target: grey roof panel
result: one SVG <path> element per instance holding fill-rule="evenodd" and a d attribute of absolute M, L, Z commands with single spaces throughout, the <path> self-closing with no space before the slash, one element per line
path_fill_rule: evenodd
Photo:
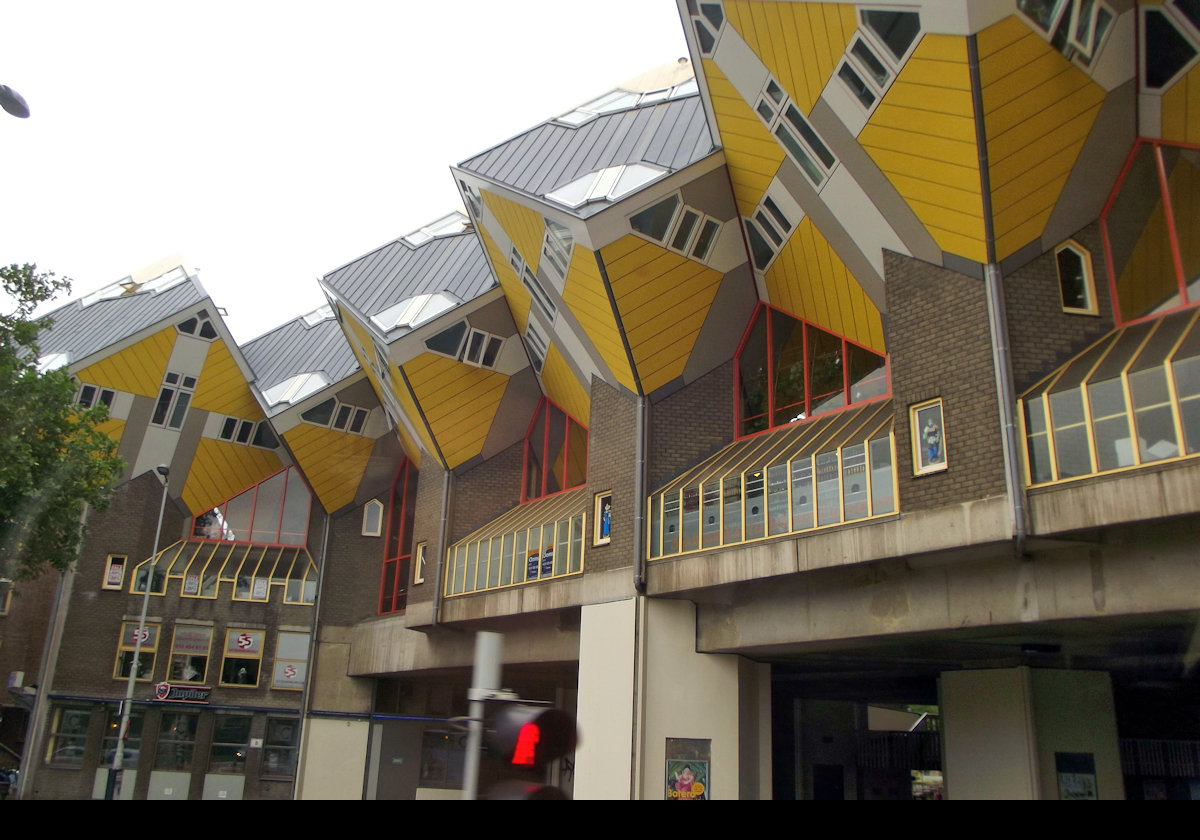
<path fill-rule="evenodd" d="M 403 300 L 425 293 L 447 292 L 464 301 L 478 297 L 496 284 L 482 248 L 472 229 L 462 233 L 437 237 L 414 247 L 401 240 L 396 240 L 326 275 L 323 282 L 362 313 L 371 316 Z"/>
<path fill-rule="evenodd" d="M 600 115 L 575 128 L 550 120 L 463 162 L 459 168 L 533 196 L 541 197 L 589 173 L 613 166 L 645 161 L 675 172 L 706 156 L 714 147 L 698 93 L 644 106 Z"/>
<path fill-rule="evenodd" d="M 208 298 L 195 276 L 162 290 L 138 292 L 93 302 L 84 307 L 81 300 L 75 300 L 49 313 L 44 317 L 54 323 L 39 334 L 38 346 L 41 354 L 69 352 L 72 362 L 85 358 L 174 315 L 183 315 L 186 310 Z"/>
<path fill-rule="evenodd" d="M 323 371 L 334 384 L 358 371 L 359 366 L 338 322 L 333 318 L 327 318 L 313 325 L 307 324 L 301 316 L 241 346 L 241 351 L 254 374 L 256 385 L 264 391 L 300 373 Z"/>

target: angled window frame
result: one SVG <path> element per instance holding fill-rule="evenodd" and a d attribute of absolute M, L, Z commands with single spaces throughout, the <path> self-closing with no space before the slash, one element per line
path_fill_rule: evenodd
<path fill-rule="evenodd" d="M 1094 270 L 1091 251 L 1072 239 L 1068 239 L 1055 248 L 1054 255 L 1062 312 L 1069 314 L 1095 316 L 1099 314 Z M 1083 292 L 1085 299 L 1085 305 L 1080 307 L 1068 304 L 1066 297 L 1067 290 L 1060 257 L 1065 252 L 1074 253 L 1079 259 L 1081 264 Z"/>

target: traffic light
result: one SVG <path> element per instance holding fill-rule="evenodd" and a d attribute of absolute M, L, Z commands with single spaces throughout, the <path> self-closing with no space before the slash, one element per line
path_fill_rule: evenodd
<path fill-rule="evenodd" d="M 576 728 L 573 720 L 559 709 L 526 701 L 488 700 L 486 706 L 483 737 L 483 760 L 480 766 L 480 799 L 563 800 L 569 798 L 561 789 L 546 782 L 547 769 L 551 763 L 573 751 L 577 742 Z"/>

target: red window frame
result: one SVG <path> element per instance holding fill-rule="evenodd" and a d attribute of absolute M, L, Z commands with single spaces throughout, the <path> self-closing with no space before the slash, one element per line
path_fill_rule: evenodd
<path fill-rule="evenodd" d="M 586 484 L 588 428 L 556 404 L 543 395 L 527 429 L 524 444 L 521 479 L 521 499 L 522 503 L 558 494 Z M 563 487 L 552 491 L 548 490 L 548 479 L 551 472 L 551 460 L 544 456 L 550 449 L 550 431 L 555 411 L 564 418 L 562 449 L 563 477 Z M 584 444 L 583 473 L 577 482 L 570 484 L 571 442 L 573 426 L 582 431 Z M 537 488 L 531 488 L 531 440 L 535 434 L 540 419 L 542 423 L 541 451 L 543 456 L 537 468 L 539 475 Z"/>
<path fill-rule="evenodd" d="M 193 516 L 189 539 L 219 542 L 250 543 L 261 545 L 294 547 L 307 545 L 308 530 L 311 520 L 312 492 L 303 477 L 294 466 L 288 466 L 245 488 L 210 508 L 205 514 L 218 508 L 227 511 L 229 503 L 249 492 L 253 492 L 249 517 L 249 531 L 246 538 L 229 540 L 224 537 L 211 537 L 196 533 L 196 517 Z M 283 474 L 283 483 L 280 495 L 278 518 L 274 541 L 257 540 L 253 539 L 259 487 Z M 308 501 L 303 528 L 298 532 L 303 538 L 298 542 L 282 542 L 280 535 L 283 524 L 283 514 L 287 504 L 287 489 L 294 473 L 307 495 Z"/>
<path fill-rule="evenodd" d="M 878 356 L 875 351 L 823 327 L 818 326 L 776 307 L 760 302 L 749 321 L 735 355 L 734 376 L 735 438 L 739 439 L 761 434 L 789 425 L 793 422 L 804 422 L 818 416 L 826 416 L 891 396 L 890 379 L 890 358 L 883 354 L 885 386 L 884 393 L 856 401 L 851 400 L 849 348 L 855 347 Z M 786 423 L 774 423 L 774 417 L 777 410 L 775 389 L 776 363 L 774 348 L 774 312 L 799 323 L 803 331 L 804 361 L 804 418 Z M 811 346 L 809 332 L 810 327 L 841 341 L 842 392 L 845 396 L 842 406 L 813 415 L 812 411 L 814 396 L 817 400 L 830 394 L 812 394 L 812 372 L 810 368 L 809 350 Z M 766 427 L 749 433 L 743 431 L 744 423 L 753 417 L 743 416 L 741 357 L 747 348 L 760 317 L 765 318 L 766 376 L 767 384 Z"/>
<path fill-rule="evenodd" d="M 1151 318 L 1157 318 L 1167 313 L 1200 305 L 1200 300 L 1189 300 L 1179 238 L 1162 149 L 1166 147 L 1194 150 L 1200 150 L 1200 145 L 1138 137 L 1128 155 L 1100 214 L 1100 223 L 1114 324 L 1123 326 Z M 1152 150 L 1172 260 L 1181 304 L 1168 310 L 1133 316 L 1127 319 L 1121 314 L 1109 229 L 1109 219 L 1111 211 L 1140 153 L 1145 146 L 1150 146 Z"/>
<path fill-rule="evenodd" d="M 411 562 L 417 479 L 417 471 L 411 461 L 405 458 L 399 467 L 390 491 L 386 526 L 384 532 L 384 557 L 381 572 L 379 614 L 401 613 L 406 610 L 409 568 Z"/>

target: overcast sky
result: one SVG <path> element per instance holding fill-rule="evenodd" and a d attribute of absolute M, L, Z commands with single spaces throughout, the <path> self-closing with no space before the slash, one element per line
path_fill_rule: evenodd
<path fill-rule="evenodd" d="M 22 121 L 0 111 L 0 140 L 5 167 L 0 215 L 0 264 L 28 262 L 73 278 L 75 298 L 177 253 L 194 267 L 240 343 L 323 304 L 316 278 L 461 206 L 448 167 L 687 52 L 674 0 L 524 0 L 415 3 L 404 0 L 154 2 L 18 0 L 4 4 L 0 78 L 27 100 L 33 116 Z"/>

